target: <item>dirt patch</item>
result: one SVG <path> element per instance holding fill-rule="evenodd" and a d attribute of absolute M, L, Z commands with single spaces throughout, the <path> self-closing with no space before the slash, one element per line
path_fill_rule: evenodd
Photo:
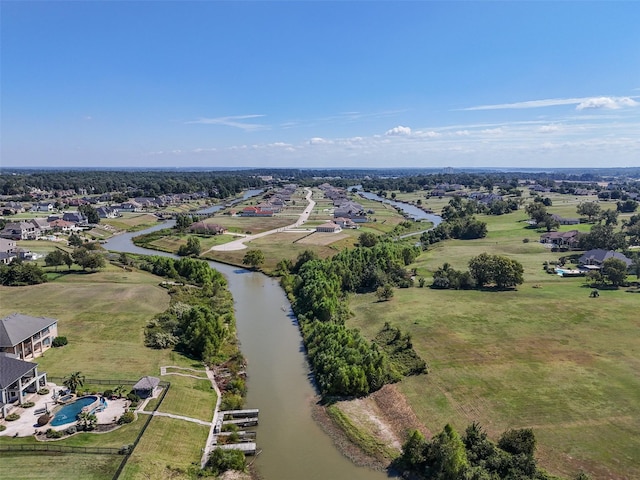
<path fill-rule="evenodd" d="M 298 244 L 318 245 L 322 246 L 329 245 L 340 240 L 350 237 L 346 234 L 319 233 L 313 233 L 308 236 L 297 241 Z"/>
<path fill-rule="evenodd" d="M 409 432 L 415 429 L 421 431 L 428 439 L 431 435 L 429 430 L 420 422 L 404 397 L 398 390 L 395 385 L 387 385 L 368 397 L 349 400 L 340 401 L 335 404 L 350 420 L 359 430 L 367 433 L 375 438 L 380 442 L 399 451 Z M 315 405 L 313 412 L 314 421 L 318 422 L 337 447 L 343 454 L 357 465 L 382 470 L 388 469 L 390 458 L 385 461 L 368 455 L 348 439 L 345 434 L 331 419 L 322 405 Z"/>

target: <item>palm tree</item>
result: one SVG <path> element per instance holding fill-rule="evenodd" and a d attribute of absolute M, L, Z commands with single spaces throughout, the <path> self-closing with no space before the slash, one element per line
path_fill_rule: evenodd
<path fill-rule="evenodd" d="M 113 389 L 114 394 L 118 396 L 118 398 L 122 398 L 122 396 L 125 392 L 126 391 L 126 387 L 123 385 L 121 384 L 116 387 Z"/>
<path fill-rule="evenodd" d="M 93 430 L 97 423 L 97 418 L 95 414 L 88 412 L 81 412 L 78 416 L 78 425 L 81 429 L 86 430 Z"/>
<path fill-rule="evenodd" d="M 78 388 L 84 385 L 85 377 L 80 371 L 77 371 L 72 373 L 64 379 L 63 383 L 71 392 L 75 392 Z"/>

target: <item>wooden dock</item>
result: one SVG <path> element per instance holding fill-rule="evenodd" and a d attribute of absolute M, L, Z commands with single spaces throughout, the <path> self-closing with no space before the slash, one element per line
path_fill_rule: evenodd
<path fill-rule="evenodd" d="M 221 411 L 220 414 L 225 418 L 230 417 L 228 418 L 232 418 L 259 417 L 259 409 L 245 409 L 243 410 L 237 410 Z"/>
<path fill-rule="evenodd" d="M 221 445 L 217 445 L 216 448 L 224 449 L 229 450 L 238 450 L 242 451 L 246 455 L 255 455 L 257 450 L 257 444 L 254 442 L 242 442 L 244 443 L 227 444 Z"/>
<path fill-rule="evenodd" d="M 246 417 L 244 418 L 234 418 L 223 420 L 222 424 L 227 425 L 232 424 L 237 426 L 244 427 L 254 426 L 258 425 L 258 417 Z"/>

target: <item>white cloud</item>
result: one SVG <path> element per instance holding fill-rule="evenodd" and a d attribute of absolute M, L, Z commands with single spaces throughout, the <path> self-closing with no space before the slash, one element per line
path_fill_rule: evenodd
<path fill-rule="evenodd" d="M 480 132 L 484 134 L 495 135 L 500 135 L 504 132 L 502 128 L 500 127 L 496 128 L 490 129 L 485 129 Z"/>
<path fill-rule="evenodd" d="M 415 132 L 415 135 L 419 137 L 426 138 L 437 138 L 441 136 L 443 134 L 433 131 L 427 131 L 425 132 L 421 131 L 417 131 L 419 132 Z"/>
<path fill-rule="evenodd" d="M 239 128 L 246 131 L 253 131 L 267 128 L 265 125 L 253 123 L 246 123 L 240 120 L 244 120 L 263 117 L 266 115 L 256 114 L 247 115 L 231 116 L 212 118 L 200 118 L 196 120 L 184 122 L 187 124 L 198 124 L 217 125 L 221 125 Z"/>
<path fill-rule="evenodd" d="M 456 135 L 461 136 L 468 136 L 470 135 L 470 131 L 468 130 L 459 130 L 455 132 Z"/>
<path fill-rule="evenodd" d="M 640 105 L 636 101 L 629 97 L 596 97 L 592 98 L 586 99 L 578 104 L 576 108 L 577 110 L 590 109 L 617 109 L 627 107 L 634 107 Z"/>
<path fill-rule="evenodd" d="M 390 136 L 406 136 L 411 135 L 411 128 L 409 127 L 401 126 L 397 126 L 385 132 L 385 135 Z"/>
<path fill-rule="evenodd" d="M 309 145 L 318 145 L 329 144 L 333 143 L 332 141 L 325 139 L 321 137 L 312 137 L 308 142 Z"/>
<path fill-rule="evenodd" d="M 630 97 L 583 97 L 581 98 L 562 98 L 538 100 L 501 104 L 483 105 L 465 108 L 461 110 L 468 111 L 487 110 L 510 109 L 518 109 L 539 108 L 566 105 L 577 105 L 577 109 L 580 110 L 587 108 L 611 108 L 634 107 L 639 104 Z"/>
<path fill-rule="evenodd" d="M 561 131 L 561 127 L 557 125 L 544 125 L 540 127 L 539 126 L 538 132 L 543 133 L 553 133 Z"/>

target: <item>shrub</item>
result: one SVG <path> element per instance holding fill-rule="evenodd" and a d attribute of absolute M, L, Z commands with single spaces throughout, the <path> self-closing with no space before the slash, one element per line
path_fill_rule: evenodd
<path fill-rule="evenodd" d="M 0 432 L 1 432 L 5 430 L 6 430 L 7 427 L 4 425 L 0 425 Z"/>
<path fill-rule="evenodd" d="M 68 341 L 66 336 L 58 336 L 53 339 L 52 346 L 55 347 L 60 347 L 64 346 L 68 344 Z"/>
<path fill-rule="evenodd" d="M 528 243 L 530 242 L 529 238 L 525 238 L 521 241 L 524 243 Z"/>
<path fill-rule="evenodd" d="M 47 424 L 51 420 L 51 416 L 47 413 L 46 413 L 37 418 L 37 422 L 38 426 L 43 426 Z"/>
<path fill-rule="evenodd" d="M 128 412 L 124 412 L 122 416 L 118 419 L 118 424 L 127 424 L 133 422 L 135 418 L 135 414 L 130 411 L 126 411 Z"/>
<path fill-rule="evenodd" d="M 118 453 L 122 455 L 126 455 L 130 454 L 133 449 L 133 445 L 124 445 L 119 449 Z"/>
<path fill-rule="evenodd" d="M 38 395 L 42 395 L 40 396 L 46 395 L 50 393 L 49 389 L 45 388 L 43 388 L 37 391 Z"/>
<path fill-rule="evenodd" d="M 77 432 L 77 428 L 75 425 L 71 425 L 73 426 L 69 426 L 64 432 L 68 435 L 71 435 L 76 433 Z"/>
<path fill-rule="evenodd" d="M 21 405 L 22 408 L 30 408 L 36 405 L 35 404 L 34 402 L 26 402 Z"/>
<path fill-rule="evenodd" d="M 14 413 L 7 415 L 5 418 L 6 421 L 15 421 L 19 419 L 20 417 L 21 416 L 15 413 Z"/>
<path fill-rule="evenodd" d="M 113 396 L 113 390 L 109 389 L 108 389 L 104 391 L 103 394 L 104 397 L 109 398 Z"/>
<path fill-rule="evenodd" d="M 64 431 L 56 431 L 50 428 L 46 432 L 46 437 L 49 438 L 61 438 L 66 435 Z"/>
<path fill-rule="evenodd" d="M 136 402 L 136 403 L 140 401 L 140 397 L 136 394 L 133 392 L 129 392 L 131 393 L 127 394 L 127 399 L 132 402 Z"/>
<path fill-rule="evenodd" d="M 233 470 L 244 471 L 246 467 L 246 461 L 244 453 L 239 450 L 225 450 L 217 448 L 212 451 L 207 465 L 214 473 L 218 475 L 223 472 L 229 470 Z"/>
<path fill-rule="evenodd" d="M 234 410 L 241 409 L 243 405 L 243 398 L 239 395 L 231 393 L 225 392 L 222 399 L 221 404 L 221 410 Z"/>

